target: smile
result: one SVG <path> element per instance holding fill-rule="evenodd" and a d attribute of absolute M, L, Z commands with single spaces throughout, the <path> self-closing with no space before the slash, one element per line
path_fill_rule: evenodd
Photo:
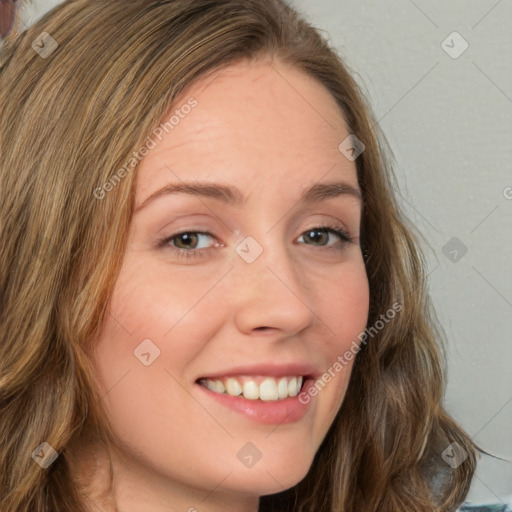
<path fill-rule="evenodd" d="M 251 400 L 276 401 L 297 396 L 301 389 L 304 378 L 303 376 L 289 376 L 277 378 L 266 376 L 230 376 L 230 377 L 210 379 L 206 378 L 199 379 L 198 384 L 218 394 L 223 394 L 235 397 L 242 396 L 247 399 Z"/>

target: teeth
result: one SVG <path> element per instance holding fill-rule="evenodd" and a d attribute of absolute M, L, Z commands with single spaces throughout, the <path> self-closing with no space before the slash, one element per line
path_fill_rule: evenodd
<path fill-rule="evenodd" d="M 216 380 L 206 380 L 204 381 L 207 388 L 213 391 L 220 393 L 224 393 L 225 391 L 225 387 L 222 381 L 218 379 L 214 379 Z"/>
<path fill-rule="evenodd" d="M 276 380 L 272 378 L 267 378 L 260 384 L 259 389 L 259 398 L 264 401 L 271 401 L 278 400 L 279 396 L 277 387 Z"/>
<path fill-rule="evenodd" d="M 293 397 L 297 395 L 299 391 L 298 382 L 297 383 L 297 378 L 293 377 L 288 383 L 288 394 Z"/>
<path fill-rule="evenodd" d="M 227 378 L 226 381 L 225 386 L 227 393 L 228 394 L 232 396 L 237 396 L 241 395 L 243 391 L 241 386 L 237 379 L 231 378 Z"/>
<path fill-rule="evenodd" d="M 279 398 L 282 399 L 287 397 L 288 395 L 288 383 L 287 379 L 284 377 L 279 380 L 277 387 L 278 393 Z"/>
<path fill-rule="evenodd" d="M 251 380 L 252 381 L 248 381 L 243 384 L 243 393 L 244 397 L 248 399 L 255 400 L 259 398 L 259 390 L 258 386 L 255 382 Z"/>
<path fill-rule="evenodd" d="M 248 377 L 244 376 L 239 378 L 235 377 L 230 377 L 223 379 L 201 379 L 200 384 L 215 392 L 232 396 L 238 396 L 243 395 L 244 398 L 251 400 L 274 401 L 297 396 L 301 388 L 303 380 L 303 376 L 293 377 L 284 377 L 277 379 L 270 377 Z"/>

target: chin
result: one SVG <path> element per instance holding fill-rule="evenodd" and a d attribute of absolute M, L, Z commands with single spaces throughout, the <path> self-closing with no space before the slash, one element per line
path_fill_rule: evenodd
<path fill-rule="evenodd" d="M 286 461 L 285 459 L 268 461 L 264 464 L 262 459 L 253 467 L 246 470 L 234 471 L 226 483 L 234 490 L 244 493 L 260 496 L 275 494 L 282 492 L 293 487 L 305 478 L 311 466 L 312 460 L 292 461 Z"/>

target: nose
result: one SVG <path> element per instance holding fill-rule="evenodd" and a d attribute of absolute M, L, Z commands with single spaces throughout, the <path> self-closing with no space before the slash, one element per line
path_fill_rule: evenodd
<path fill-rule="evenodd" d="M 236 288 L 232 296 L 235 302 L 235 322 L 238 329 L 245 334 L 250 334 L 256 331 L 280 331 L 288 336 L 293 335 L 312 325 L 317 321 L 312 302 L 313 296 L 308 291 L 310 287 L 305 274 L 291 258 L 283 244 L 271 243 L 261 246 L 263 250 L 254 261 L 250 263 L 242 257 L 236 259 L 234 280 Z"/>

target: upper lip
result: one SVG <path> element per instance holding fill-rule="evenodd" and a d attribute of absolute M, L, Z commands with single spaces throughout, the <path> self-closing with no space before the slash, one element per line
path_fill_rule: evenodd
<path fill-rule="evenodd" d="M 321 374 L 316 367 L 308 363 L 290 363 L 286 364 L 262 363 L 263 364 L 239 366 L 206 374 L 200 377 L 209 379 L 244 375 L 281 377 L 290 376 L 299 376 L 315 378 Z"/>

